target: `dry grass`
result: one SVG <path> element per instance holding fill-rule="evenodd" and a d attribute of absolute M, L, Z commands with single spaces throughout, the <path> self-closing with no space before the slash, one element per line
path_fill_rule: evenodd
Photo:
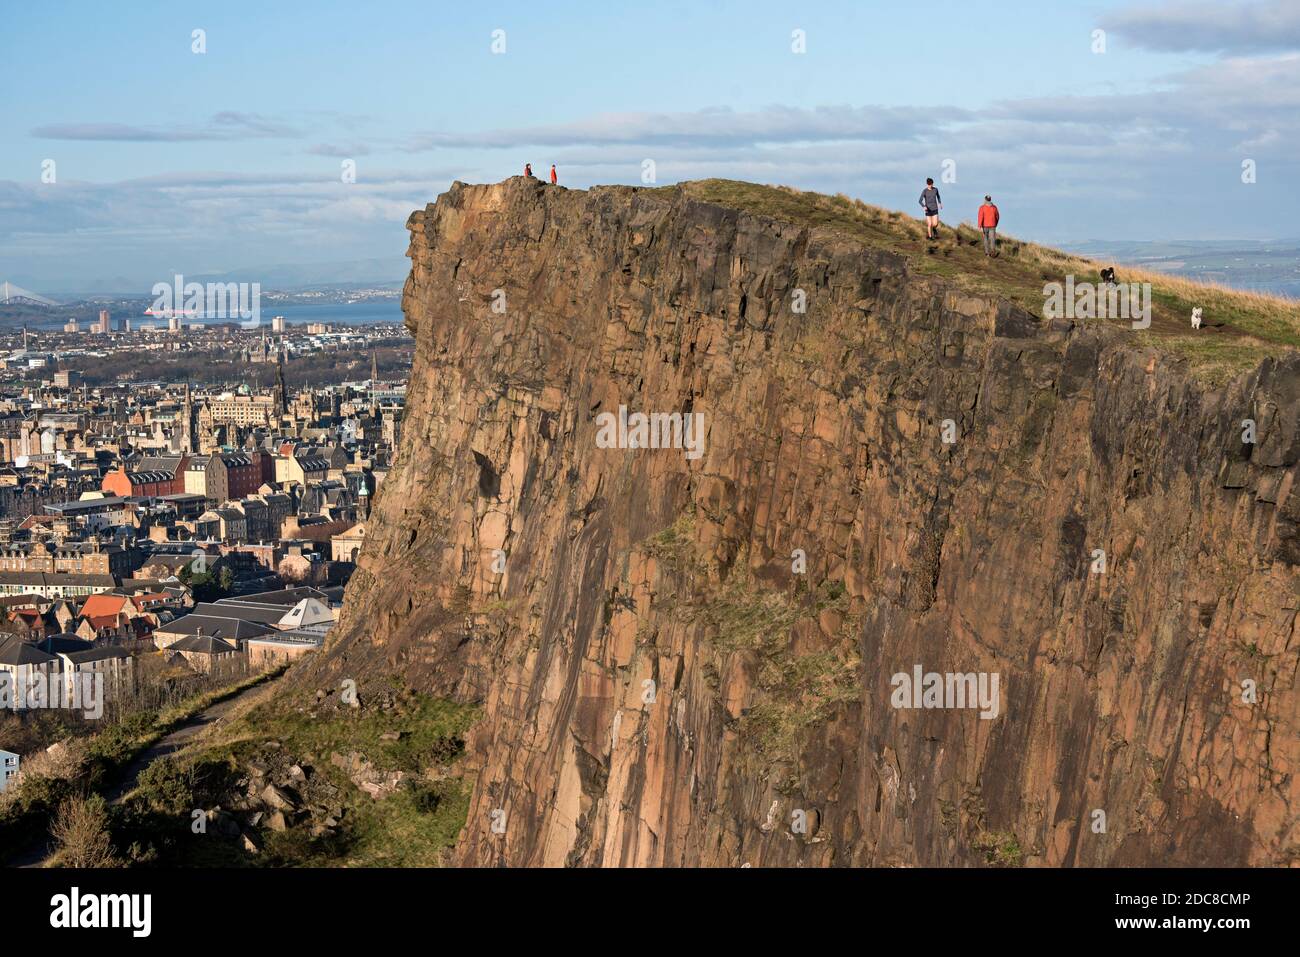
<path fill-rule="evenodd" d="M 51 829 L 57 848 L 53 864 L 57 866 L 76 868 L 101 868 L 117 866 L 119 862 L 115 857 L 109 831 L 107 809 L 103 797 L 75 795 L 68 798 L 60 805 Z"/>
<path fill-rule="evenodd" d="M 903 213 L 872 206 L 842 195 L 832 196 L 727 180 L 704 180 L 664 187 L 698 200 L 737 209 L 800 226 L 826 229 L 865 246 L 901 255 L 913 273 L 942 278 L 973 294 L 1005 298 L 1040 316 L 1044 305 L 1044 285 L 1074 275 L 1077 281 L 1097 282 L 1103 263 L 1000 233 L 1000 257 L 991 260 L 983 254 L 979 232 L 968 223 L 943 227 L 939 242 L 926 241 L 921 220 Z M 1118 269 L 1120 282 L 1150 283 L 1152 291 L 1152 328 L 1134 337 L 1135 345 L 1154 347 L 1187 360 L 1192 371 L 1204 380 L 1215 384 L 1262 361 L 1300 347 L 1300 303 L 1288 298 L 1229 288 L 1124 265 Z M 1202 308 L 1206 327 L 1194 334 L 1189 319 L 1194 305 Z M 1128 322 L 1116 321 L 1117 325 L 1128 330 Z"/>
<path fill-rule="evenodd" d="M 28 781 L 43 779 L 71 781 L 83 770 L 86 753 L 84 742 L 76 739 L 70 739 L 65 742 L 57 742 L 48 749 L 39 751 L 24 757 L 17 777 L 5 792 L 0 793 L 0 815 L 10 806 L 18 803 L 22 787 Z"/>

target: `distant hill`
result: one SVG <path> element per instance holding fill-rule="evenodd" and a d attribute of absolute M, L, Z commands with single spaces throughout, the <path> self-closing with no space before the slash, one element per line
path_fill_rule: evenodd
<path fill-rule="evenodd" d="M 289 291 L 307 288 L 336 288 L 344 286 L 388 285 L 404 283 L 410 265 L 403 257 L 395 260 L 384 258 L 313 264 L 285 264 L 247 267 L 227 272 L 186 276 L 187 280 L 206 282 L 257 281 L 266 289 Z"/>
<path fill-rule="evenodd" d="M 1300 238 L 1266 241 L 1237 240 L 1233 241 L 1090 241 L 1065 245 L 1069 250 L 1089 257 L 1133 265 L 1183 277 L 1218 283 L 1242 290 L 1267 292 L 1300 299 Z"/>
<path fill-rule="evenodd" d="M 400 285 L 405 279 L 409 266 L 404 259 L 375 258 L 310 264 L 277 264 L 250 266 L 221 272 L 183 273 L 187 282 L 259 282 L 264 290 L 294 291 L 309 288 L 319 289 L 326 288 L 384 286 Z M 148 296 L 154 283 L 171 281 L 172 273 L 157 276 L 115 277 L 80 281 L 71 287 L 64 288 L 53 282 L 17 277 L 19 283 L 52 298 L 70 300 L 109 296 L 117 298 Z"/>
<path fill-rule="evenodd" d="M 1178 240 L 1154 241 L 1118 241 L 1092 240 L 1061 244 L 1068 251 L 1092 258 L 1133 265 L 1168 274 L 1223 284 L 1237 289 L 1268 292 L 1300 299 L 1300 238 L 1265 241 L 1236 240 L 1216 241 Z M 363 287 L 401 288 L 409 267 L 404 259 L 376 258 L 311 264 L 278 264 L 246 267 L 220 272 L 185 274 L 186 281 L 211 282 L 259 282 L 264 291 L 294 292 L 309 289 L 321 290 Z M 154 282 L 168 281 L 170 276 L 126 278 L 120 276 L 82 282 L 71 288 L 56 288 L 56 284 L 18 276 L 13 281 L 52 299 L 67 301 L 97 297 L 131 298 L 147 296 Z"/>

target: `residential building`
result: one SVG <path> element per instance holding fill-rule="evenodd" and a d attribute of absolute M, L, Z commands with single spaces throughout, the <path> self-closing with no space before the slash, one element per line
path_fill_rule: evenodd
<path fill-rule="evenodd" d="M 0 634 L 0 672 L 6 685 L 6 690 L 10 698 L 7 706 L 16 708 L 18 703 L 18 689 L 27 689 L 39 680 L 47 681 L 61 672 L 62 666 L 57 656 L 42 650 L 35 644 L 10 634 Z"/>
<path fill-rule="evenodd" d="M 10 751 L 0 750 L 0 793 L 6 792 L 11 783 L 16 782 L 19 773 L 21 760 L 18 754 Z"/>
<path fill-rule="evenodd" d="M 208 635 L 200 631 L 183 637 L 171 643 L 167 649 L 168 653 L 180 655 L 195 671 L 210 673 L 225 664 L 233 662 L 239 657 L 239 648 L 213 635 Z"/>
<path fill-rule="evenodd" d="M 49 598 L 82 597 L 119 587 L 120 580 L 109 574 L 55 574 L 39 572 L 0 572 L 0 596 L 15 595 L 30 593 Z"/>

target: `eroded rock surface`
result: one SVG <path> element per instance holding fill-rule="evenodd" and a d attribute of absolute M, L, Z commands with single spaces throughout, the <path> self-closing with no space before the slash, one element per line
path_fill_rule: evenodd
<path fill-rule="evenodd" d="M 493 186 L 457 186 L 410 219 L 412 268 L 403 303 L 417 346 L 399 461 L 382 488 L 336 640 L 303 677 L 322 685 L 353 676 L 365 690 L 396 671 L 421 689 L 483 704 L 465 759 L 477 782 L 456 858 L 471 865 L 1247 865 L 1297 863 L 1297 608 L 1300 603 L 1300 364 L 1292 356 L 1211 392 L 1124 330 L 1041 318 L 909 271 L 899 255 L 660 191 L 613 187 L 578 193 L 516 178 Z M 705 451 L 597 448 L 597 414 L 628 411 L 705 413 Z M 893 708 L 890 677 L 923 670 L 998 674 L 1000 710 Z M 1244 418 L 1257 422 L 1257 443 L 1241 442 Z"/>

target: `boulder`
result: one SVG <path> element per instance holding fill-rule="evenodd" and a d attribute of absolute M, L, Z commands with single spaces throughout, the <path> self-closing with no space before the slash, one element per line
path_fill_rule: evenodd
<path fill-rule="evenodd" d="M 262 800 L 272 808 L 283 811 L 292 811 L 297 807 L 297 803 L 291 793 L 285 789 L 269 783 L 261 793 Z"/>
<path fill-rule="evenodd" d="M 236 837 L 240 835 L 241 831 L 238 823 L 233 816 L 219 807 L 206 811 L 206 816 L 210 832 L 227 837 Z"/>

